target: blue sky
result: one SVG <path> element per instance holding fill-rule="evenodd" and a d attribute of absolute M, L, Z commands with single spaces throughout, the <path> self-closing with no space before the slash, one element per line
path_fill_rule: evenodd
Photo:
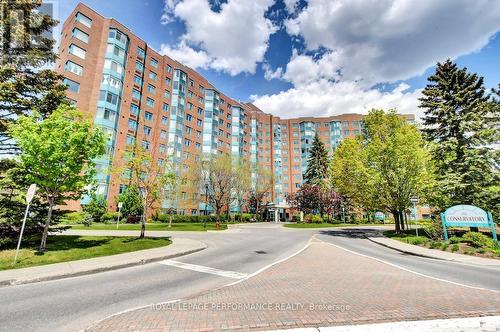
<path fill-rule="evenodd" d="M 104 16 L 119 20 L 156 49 L 198 70 L 221 91 L 236 99 L 254 102 L 265 111 L 285 117 L 294 116 L 324 116 L 349 112 L 365 112 L 372 107 L 395 107 L 405 113 L 418 113 L 418 98 L 427 76 L 432 73 L 434 64 L 449 57 L 485 77 L 485 85 L 490 88 L 500 83 L 500 1 L 488 0 L 473 1 L 463 0 L 418 1 L 390 0 L 309 0 L 224 0 L 147 0 L 82 0 Z M 64 21 L 79 1 L 65 0 L 59 2 L 59 18 Z"/>

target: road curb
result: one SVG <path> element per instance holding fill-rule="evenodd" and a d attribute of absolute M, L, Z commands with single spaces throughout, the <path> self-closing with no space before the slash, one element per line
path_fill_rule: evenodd
<path fill-rule="evenodd" d="M 410 255 L 438 260 L 460 263 L 473 265 L 478 266 L 485 266 L 496 267 L 500 266 L 500 262 L 498 260 L 489 258 L 469 256 L 463 255 L 465 257 L 456 258 L 452 258 L 440 257 L 436 254 L 437 255 L 431 255 L 420 253 L 415 252 L 407 249 L 404 249 L 394 245 L 394 246 L 387 243 L 383 243 L 378 241 L 372 237 L 364 235 L 368 240 L 379 245 Z M 485 260 L 482 262 L 470 260 L 475 258 Z M 406 244 L 410 246 L 414 245 Z M 391 239 L 386 237 L 384 237 L 384 238 Z M 433 250 L 432 248 L 428 250 Z"/>
<path fill-rule="evenodd" d="M 381 246 L 388 248 L 407 254 L 415 256 L 433 259 L 439 260 L 450 261 L 458 262 L 460 261 L 449 259 L 447 259 L 439 257 L 433 256 L 417 253 L 392 246 L 385 243 L 381 243 L 366 235 L 363 236 L 368 239 L 370 241 Z"/>
<path fill-rule="evenodd" d="M 142 265 L 168 259 L 176 258 L 178 257 L 187 255 L 201 251 L 208 247 L 204 242 L 199 241 L 203 246 L 190 250 L 144 259 L 137 260 L 137 261 L 90 269 L 88 270 L 60 274 L 43 277 L 19 280 L 17 279 L 10 279 L 0 280 L 0 287 L 5 287 L 17 285 L 28 284 L 46 281 L 57 280 L 86 275 L 121 269 L 134 266 Z M 103 257 L 111 257 L 115 255 L 110 255 L 108 256 L 100 256 Z M 167 248 L 170 246 L 158 247 L 161 248 Z M 74 263 L 78 261 L 70 261 Z"/>

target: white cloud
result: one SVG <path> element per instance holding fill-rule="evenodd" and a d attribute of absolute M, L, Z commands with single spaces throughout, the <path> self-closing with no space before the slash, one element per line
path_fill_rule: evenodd
<path fill-rule="evenodd" d="M 294 13 L 296 11 L 299 1 L 300 0 L 284 0 L 285 6 L 286 9 L 288 13 Z"/>
<path fill-rule="evenodd" d="M 262 67 L 264 71 L 264 78 L 267 80 L 277 79 L 281 79 L 283 75 L 283 69 L 282 67 L 278 67 L 274 72 L 268 63 L 264 63 L 263 62 Z"/>
<path fill-rule="evenodd" d="M 186 27 L 186 32 L 181 38 L 180 45 L 174 47 L 168 46 L 172 49 L 180 49 L 183 42 L 185 46 L 195 46 L 201 49 L 210 57 L 209 66 L 214 69 L 226 72 L 233 76 L 243 72 L 255 73 L 257 63 L 262 62 L 267 49 L 270 35 L 276 31 L 271 21 L 264 17 L 264 14 L 274 0 L 231 0 L 221 5 L 219 13 L 212 11 L 207 0 L 187 0 L 183 1 L 173 0 L 165 0 L 164 22 L 168 22 L 174 16 L 184 22 Z"/>
<path fill-rule="evenodd" d="M 206 52 L 202 50 L 198 51 L 192 48 L 182 41 L 182 42 L 174 47 L 164 44 L 161 45 L 160 52 L 161 54 L 166 55 L 182 63 L 183 64 L 192 68 L 201 68 L 206 69 L 210 65 L 211 59 Z"/>
<path fill-rule="evenodd" d="M 355 113 L 366 114 L 370 109 L 375 108 L 389 109 L 396 108 L 399 113 L 408 114 L 416 114 L 418 118 L 422 115 L 422 111 L 418 107 L 418 98 L 421 94 L 421 90 L 416 90 L 412 92 L 407 91 L 409 86 L 403 83 L 391 91 L 384 92 L 374 89 L 364 89 L 354 82 L 332 82 L 324 80 L 320 80 L 300 87 L 295 87 L 274 95 L 252 96 L 253 103 L 258 107 L 265 111 L 284 118 L 289 118 L 309 116 L 324 116 L 337 115 L 347 113 Z"/>
<path fill-rule="evenodd" d="M 303 37 L 308 50 L 314 50 L 323 47 L 333 52 L 324 60 L 331 62 L 333 77 L 336 70 L 340 70 L 345 80 L 360 80 L 366 87 L 378 82 L 392 82 L 421 74 L 430 66 L 448 57 L 453 58 L 479 50 L 488 43 L 490 37 L 500 29 L 500 1 L 492 0 L 480 0 L 476 1 L 464 0 L 380 0 L 376 1 L 354 0 L 310 0 L 307 7 L 295 18 L 287 21 L 285 25 L 289 34 Z M 297 57 L 296 61 L 305 60 Z"/>

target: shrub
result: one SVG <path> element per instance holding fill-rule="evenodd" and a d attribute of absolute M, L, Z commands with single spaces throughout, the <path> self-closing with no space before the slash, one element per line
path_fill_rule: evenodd
<path fill-rule="evenodd" d="M 68 212 L 70 213 L 66 213 L 61 219 L 61 223 L 66 224 L 78 224 L 83 223 L 84 217 L 85 219 L 85 213 L 83 212 Z"/>
<path fill-rule="evenodd" d="M 429 238 L 435 241 L 439 240 L 442 238 L 443 232 L 442 225 L 440 220 L 435 219 L 430 222 L 431 223 L 424 224 L 423 228 Z"/>
<path fill-rule="evenodd" d="M 467 232 L 467 233 L 463 235 L 462 239 L 466 242 L 473 247 L 477 248 L 492 247 L 494 246 L 493 240 L 481 233 L 475 232 Z"/>
<path fill-rule="evenodd" d="M 423 237 L 417 237 L 413 238 L 409 238 L 407 242 L 413 245 L 420 245 L 428 241 Z"/>
<path fill-rule="evenodd" d="M 128 216 L 126 219 L 126 223 L 135 224 L 140 223 L 141 220 L 141 216 Z"/>
<path fill-rule="evenodd" d="M 105 197 L 101 195 L 98 195 L 92 194 L 90 200 L 87 204 L 82 207 L 84 212 L 90 214 L 95 222 L 102 222 L 102 218 L 103 214 L 105 214 L 107 210 L 107 202 Z"/>
<path fill-rule="evenodd" d="M 455 236 L 449 238 L 449 243 L 452 244 L 457 244 L 462 242 L 462 238 Z"/>
<path fill-rule="evenodd" d="M 93 218 L 91 214 L 89 213 L 85 213 L 84 216 L 83 221 L 82 219 L 82 224 L 87 227 L 90 227 L 93 222 Z"/>
<path fill-rule="evenodd" d="M 292 217 L 292 222 L 300 223 L 300 214 L 294 214 Z"/>
<path fill-rule="evenodd" d="M 308 218 L 309 216 L 308 222 L 313 223 L 314 223 L 318 224 L 323 223 L 323 218 L 321 216 L 317 215 L 309 215 Z"/>
<path fill-rule="evenodd" d="M 448 243 L 444 242 L 441 244 L 441 250 L 446 251 L 449 245 Z"/>
<path fill-rule="evenodd" d="M 453 244 L 451 248 L 451 251 L 454 252 L 458 251 L 459 249 L 459 245 L 457 244 Z"/>
<path fill-rule="evenodd" d="M 103 214 L 101 218 L 101 221 L 105 223 L 114 223 L 117 221 L 118 217 L 121 214 L 118 212 L 107 212 Z"/>
<path fill-rule="evenodd" d="M 432 241 L 430 245 L 431 250 L 432 249 L 436 249 L 440 247 L 441 246 L 441 242 L 437 241 Z"/>

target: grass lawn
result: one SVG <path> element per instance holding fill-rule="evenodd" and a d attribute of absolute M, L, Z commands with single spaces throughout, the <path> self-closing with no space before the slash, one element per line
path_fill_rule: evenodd
<path fill-rule="evenodd" d="M 15 254 L 15 249 L 4 250 L 0 251 L 0 270 L 19 268 L 84 259 L 135 251 L 145 249 L 149 249 L 168 245 L 172 242 L 167 238 L 148 238 L 140 239 L 137 237 L 114 237 L 92 236 L 74 236 L 58 235 L 56 236 L 49 236 L 47 243 L 47 250 L 44 254 L 39 254 L 36 249 L 39 242 L 28 244 L 23 243 L 15 266 L 12 265 Z"/>
<path fill-rule="evenodd" d="M 416 245 L 431 249 L 435 249 L 450 252 L 470 255 L 491 258 L 500 258 L 500 246 L 489 245 L 489 246 L 474 245 L 461 237 L 463 236 L 454 236 L 450 235 L 449 241 L 440 240 L 438 241 L 434 241 L 428 237 L 424 230 L 420 228 L 418 238 L 415 230 L 406 230 L 404 233 L 396 234 L 394 230 L 386 231 L 383 234 L 388 237 L 409 244 Z M 466 232 L 462 231 L 456 235 Z"/>
<path fill-rule="evenodd" d="M 293 223 L 289 224 L 285 224 L 284 227 L 291 228 L 302 229 L 319 228 L 340 227 L 345 227 L 364 226 L 381 226 L 384 224 L 374 224 L 376 223 L 368 224 L 358 224 L 338 223 Z"/>
<path fill-rule="evenodd" d="M 203 223 L 172 223 L 172 227 L 168 228 L 168 223 L 147 223 L 146 226 L 146 231 L 196 231 L 217 230 L 214 223 L 207 223 L 205 229 Z M 79 224 L 67 225 L 72 227 L 70 229 L 81 230 L 116 230 L 116 224 L 93 223 L 91 226 L 86 226 Z M 119 224 L 118 230 L 141 230 L 141 225 L 139 224 Z M 224 230 L 227 229 L 227 224 L 221 222 L 220 230 Z"/>

